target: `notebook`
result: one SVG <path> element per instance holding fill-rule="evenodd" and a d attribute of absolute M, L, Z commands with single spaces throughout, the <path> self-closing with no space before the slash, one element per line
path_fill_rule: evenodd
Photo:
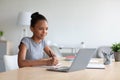
<path fill-rule="evenodd" d="M 54 71 L 65 72 L 69 72 L 81 70 L 86 69 L 86 67 L 88 64 L 93 54 L 95 53 L 96 49 L 94 48 L 83 48 L 79 50 L 77 54 L 70 67 L 64 66 L 63 66 L 56 68 L 47 68 L 48 71 Z"/>
<path fill-rule="evenodd" d="M 90 63 L 87 65 L 87 69 L 105 69 L 105 65 L 100 63 Z"/>

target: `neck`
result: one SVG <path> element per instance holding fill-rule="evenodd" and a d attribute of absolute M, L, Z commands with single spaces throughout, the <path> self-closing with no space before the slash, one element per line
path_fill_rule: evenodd
<path fill-rule="evenodd" d="M 36 43 L 40 43 L 42 39 L 38 38 L 34 36 L 32 36 L 32 38 Z"/>

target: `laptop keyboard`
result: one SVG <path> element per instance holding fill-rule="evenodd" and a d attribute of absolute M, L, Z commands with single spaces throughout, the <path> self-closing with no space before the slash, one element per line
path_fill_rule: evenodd
<path fill-rule="evenodd" d="M 46 70 L 52 71 L 55 71 L 66 72 L 68 71 L 70 67 L 64 66 L 62 66 L 58 68 L 52 68 L 50 70 L 50 68 Z"/>
<path fill-rule="evenodd" d="M 57 70 L 69 70 L 69 67 L 65 66 L 64 66 L 57 68 Z"/>

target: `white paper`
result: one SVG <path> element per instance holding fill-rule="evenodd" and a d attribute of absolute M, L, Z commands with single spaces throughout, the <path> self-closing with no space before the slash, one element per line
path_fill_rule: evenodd
<path fill-rule="evenodd" d="M 56 64 L 58 65 L 52 66 L 41 66 L 39 67 L 46 68 L 58 68 L 62 66 L 62 64 L 60 63 Z"/>
<path fill-rule="evenodd" d="M 87 66 L 88 69 L 105 69 L 105 65 L 104 64 L 96 63 L 89 63 Z"/>

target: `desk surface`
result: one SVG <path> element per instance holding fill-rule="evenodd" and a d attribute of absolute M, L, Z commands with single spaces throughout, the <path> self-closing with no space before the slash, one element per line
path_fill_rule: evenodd
<path fill-rule="evenodd" d="M 107 66 L 106 65 L 106 69 L 88 69 L 72 72 L 67 73 L 61 72 L 56 72 L 48 71 L 44 68 L 38 67 L 27 67 L 16 70 L 6 72 L 0 73 L 0 80 L 120 80 L 120 62 L 111 62 L 113 63 Z"/>

